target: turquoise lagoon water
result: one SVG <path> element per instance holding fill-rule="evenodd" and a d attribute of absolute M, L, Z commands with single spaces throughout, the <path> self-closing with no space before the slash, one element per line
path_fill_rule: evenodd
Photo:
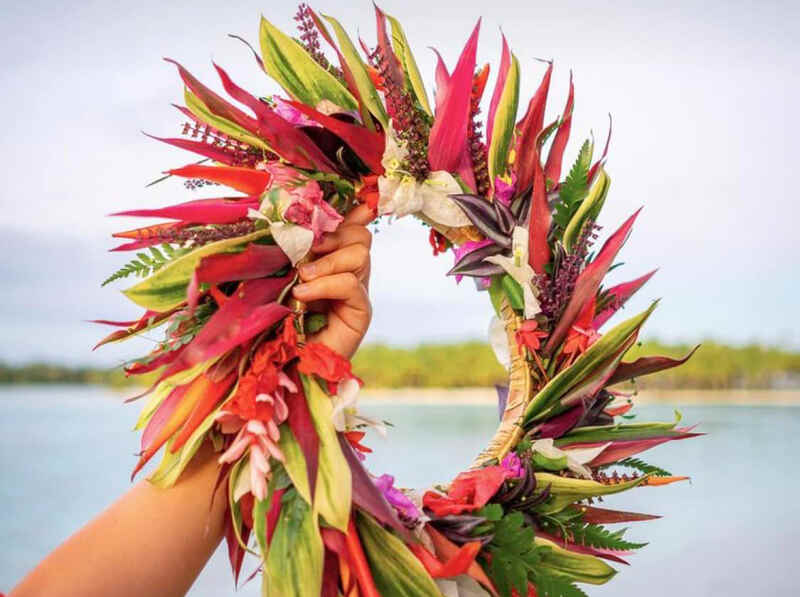
<path fill-rule="evenodd" d="M 631 567 L 619 566 L 621 572 L 605 587 L 585 587 L 590 595 L 623 597 L 800 595 L 794 575 L 800 570 L 800 473 L 796 464 L 800 442 L 800 407 L 683 407 L 684 422 L 699 423 L 708 436 L 660 446 L 649 453 L 649 460 L 676 473 L 692 475 L 692 482 L 660 488 L 645 488 L 607 499 L 605 505 L 663 515 L 663 519 L 631 526 L 629 537 L 651 543 L 631 558 Z M 99 387 L 28 387 L 0 388 L 0 591 L 9 589 L 37 561 L 129 487 L 128 475 L 135 459 L 137 436 L 129 431 L 136 417 L 138 405 L 122 405 L 119 396 Z M 373 436 L 369 442 L 375 451 L 367 461 L 374 473 L 392 472 L 404 486 L 424 487 L 445 479 L 464 467 L 490 436 L 496 424 L 496 409 L 487 406 L 391 404 L 372 402 L 364 410 L 394 423 L 389 442 Z M 218 551 L 189 593 L 193 597 L 217 597 L 235 594 L 224 552 Z M 650 405 L 638 409 L 638 419 L 672 419 L 672 408 Z M 248 596 L 258 595 L 258 582 L 251 582 L 236 594 Z M 253 562 L 245 562 L 245 571 L 253 570 Z"/>

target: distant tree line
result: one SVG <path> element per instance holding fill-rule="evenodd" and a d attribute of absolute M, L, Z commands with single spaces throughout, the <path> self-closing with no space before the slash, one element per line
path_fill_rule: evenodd
<path fill-rule="evenodd" d="M 491 349 L 485 342 L 472 341 L 452 344 L 423 344 L 409 349 L 378 344 L 364 345 L 353 360 L 354 370 L 370 388 L 431 387 L 457 388 L 488 386 L 506 381 L 505 371 L 497 362 Z M 714 342 L 705 342 L 694 356 L 683 366 L 637 380 L 638 387 L 644 389 L 733 389 L 767 389 L 800 388 L 800 353 L 756 345 L 734 347 Z M 0 363 L 0 384 L 41 384 L 54 383 L 108 385 L 118 387 L 151 383 L 156 375 L 128 378 L 120 368 L 106 369 L 71 367 L 42 363 L 13 366 Z M 625 359 L 630 360 L 646 355 L 684 356 L 693 347 L 649 341 L 633 347 Z"/>

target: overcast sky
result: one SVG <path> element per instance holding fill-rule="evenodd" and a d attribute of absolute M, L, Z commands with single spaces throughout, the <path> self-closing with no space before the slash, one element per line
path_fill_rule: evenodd
<path fill-rule="evenodd" d="M 658 266 L 659 273 L 630 305 L 629 314 L 657 296 L 664 298 L 645 335 L 674 341 L 713 338 L 739 343 L 753 341 L 800 346 L 800 327 L 796 313 L 798 241 L 795 152 L 798 135 L 798 3 L 788 2 L 687 1 L 551 2 L 385 0 L 382 8 L 402 20 L 431 93 L 434 54 L 426 47 L 436 46 L 452 66 L 477 16 L 484 16 L 479 59 L 498 65 L 501 26 L 522 65 L 522 101 L 527 102 L 545 68 L 535 57 L 556 60 L 549 113 L 553 119 L 563 106 L 571 68 L 575 75 L 576 103 L 570 160 L 589 131 L 604 139 L 608 112 L 614 115 L 614 133 L 608 165 L 613 184 L 601 222 L 605 235 L 640 205 L 646 205 L 615 273 L 618 280 L 632 278 Z M 123 256 L 104 252 L 112 245 L 109 233 L 133 223 L 103 215 L 126 208 L 164 205 L 190 199 L 178 180 L 143 189 L 160 171 L 192 161 L 190 155 L 146 139 L 139 131 L 176 137 L 181 119 L 169 104 L 180 100 L 182 87 L 173 67 L 159 60 L 164 55 L 180 60 L 198 77 L 217 86 L 210 59 L 224 65 L 236 80 L 259 95 L 278 91 L 259 71 L 245 47 L 225 35 L 237 32 L 256 43 L 260 13 L 287 31 L 296 5 L 282 2 L 144 1 L 133 3 L 89 2 L 25 2 L 6 8 L 0 21 L 2 133 L 0 137 L 0 162 L 4 167 L 0 229 L 3 238 L 0 360 L 19 362 L 37 358 L 99 365 L 135 355 L 142 345 L 115 347 L 94 355 L 88 348 L 105 330 L 82 321 L 96 317 L 123 318 L 136 313 L 113 288 L 99 289 L 99 281 L 123 263 Z M 490 311 L 488 297 L 442 276 L 452 263 L 451 255 L 431 258 L 425 229 L 412 220 L 381 225 L 375 242 L 373 289 L 375 316 L 369 339 L 400 344 L 484 337 Z M 375 25 L 369 2 L 322 2 L 314 4 L 372 43 Z"/>

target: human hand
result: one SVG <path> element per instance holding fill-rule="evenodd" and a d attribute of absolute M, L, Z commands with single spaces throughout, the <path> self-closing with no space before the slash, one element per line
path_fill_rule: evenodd
<path fill-rule="evenodd" d="M 348 359 L 352 357 L 365 335 L 371 320 L 372 310 L 368 295 L 368 287 L 370 271 L 370 251 L 372 235 L 365 226 L 375 218 L 374 212 L 364 204 L 351 210 L 336 231 L 325 236 L 312 250 L 317 257 L 314 261 L 301 265 L 298 271 L 302 283 L 295 286 L 292 291 L 294 298 L 308 304 L 311 311 L 324 312 L 327 316 L 327 326 L 309 338 L 310 341 L 323 343 Z"/>

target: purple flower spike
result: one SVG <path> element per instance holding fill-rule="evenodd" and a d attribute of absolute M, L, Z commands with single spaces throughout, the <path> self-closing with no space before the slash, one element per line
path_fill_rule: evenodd
<path fill-rule="evenodd" d="M 501 467 L 512 474 L 514 478 L 522 478 L 525 474 L 525 470 L 519 457 L 516 453 L 511 452 L 505 456 L 501 463 Z"/>
<path fill-rule="evenodd" d="M 401 491 L 394 487 L 394 477 L 388 474 L 384 474 L 374 480 L 374 484 L 382 493 L 391 506 L 395 508 L 400 516 L 401 520 L 405 523 L 414 523 L 421 517 L 421 513 L 412 501 Z"/>

